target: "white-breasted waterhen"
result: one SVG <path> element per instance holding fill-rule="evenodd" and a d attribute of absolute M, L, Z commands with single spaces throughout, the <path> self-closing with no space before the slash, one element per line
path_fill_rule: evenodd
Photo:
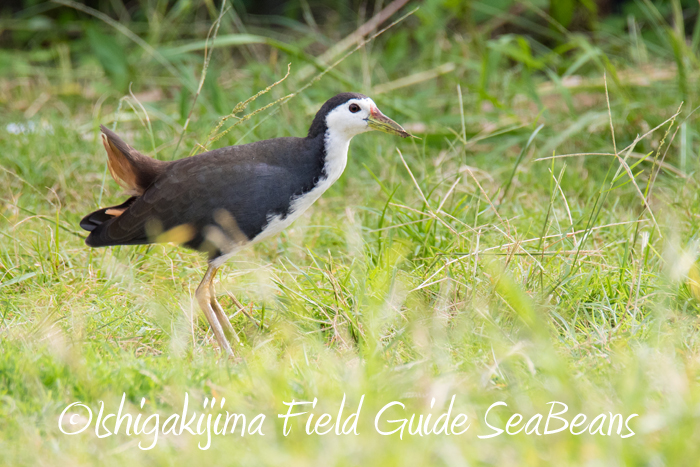
<path fill-rule="evenodd" d="M 238 146 L 230 146 L 170 162 L 155 160 L 140 153 L 125 143 L 113 132 L 102 126 L 103 142 L 108 155 L 108 167 L 115 181 L 128 190 L 132 196 L 122 204 L 98 210 L 84 217 L 79 226 L 90 232 L 85 243 L 92 247 L 145 244 L 175 241 L 209 254 L 209 266 L 195 294 L 220 346 L 229 356 L 233 355 L 228 339 L 236 336 L 233 327 L 216 298 L 213 282 L 216 272 L 225 261 L 243 247 L 278 233 L 294 221 L 340 177 L 346 165 L 349 143 L 353 136 L 373 129 L 405 137 L 410 136 L 402 127 L 381 113 L 370 97 L 354 93 L 341 93 L 327 101 L 317 113 L 305 138 L 281 137 Z"/>

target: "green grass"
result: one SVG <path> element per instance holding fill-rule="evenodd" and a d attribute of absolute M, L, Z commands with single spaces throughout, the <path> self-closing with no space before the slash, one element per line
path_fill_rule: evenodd
<path fill-rule="evenodd" d="M 192 296 L 207 263 L 199 254 L 168 245 L 89 250 L 77 222 L 86 212 L 124 199 L 119 188 L 109 177 L 97 125 L 110 125 L 135 147 L 164 160 L 187 156 L 236 105 L 283 77 L 291 61 L 291 76 L 249 105 L 239 118 L 300 89 L 316 71 L 314 57 L 353 30 L 354 23 L 318 29 L 286 19 L 273 26 L 225 14 L 218 35 L 244 44 L 215 50 L 187 131 L 174 154 L 201 76 L 204 38 L 217 10 L 156 12 L 126 23 L 168 62 L 167 67 L 110 27 L 80 14 L 42 30 L 52 45 L 0 50 L 0 248 L 0 462 L 9 465 L 239 465 L 689 465 L 699 457 L 700 297 L 698 266 L 700 135 L 697 13 L 671 1 L 667 10 L 642 1 L 633 4 L 628 16 L 597 22 L 594 33 L 569 32 L 558 26 L 534 28 L 544 20 L 537 6 L 515 16 L 494 15 L 493 6 L 474 3 L 470 21 L 448 5 L 427 1 L 417 12 L 353 54 L 303 92 L 233 128 L 212 147 L 304 133 L 318 107 L 337 91 L 367 92 L 388 116 L 412 129 L 422 140 L 404 140 L 377 133 L 354 138 L 346 173 L 305 216 L 280 235 L 236 256 L 218 274 L 220 298 L 241 338 L 235 361 L 224 360 Z M 150 452 L 135 446 L 151 437 L 63 435 L 56 424 L 63 409 L 74 401 L 115 412 L 124 392 L 131 414 L 180 413 L 186 392 L 195 411 L 207 397 L 226 398 L 225 410 L 267 416 L 262 435 L 214 437 L 208 451 L 199 450 L 197 436 L 164 437 Z M 640 414 L 629 422 L 635 437 L 559 434 L 476 437 L 491 433 L 484 421 L 485 410 L 499 400 L 509 405 L 491 410 L 489 421 L 503 427 L 512 414 L 547 416 L 551 400 L 568 404 L 568 421 L 576 414 Z M 467 413 L 471 426 L 464 435 L 378 436 L 373 415 L 389 401 L 402 401 L 408 413 L 441 415 L 455 394 L 453 413 Z M 365 395 L 356 436 L 306 436 L 303 422 L 293 423 L 290 436 L 282 436 L 283 401 L 319 399 L 314 414 L 336 413 L 345 393 L 350 413 Z M 454 70 L 401 88 L 397 79 L 453 63 Z M 31 11 L 11 24 L 19 34 L 52 19 Z M 680 7 L 691 27 L 681 32 L 672 17 Z M 112 42 L 124 50 L 109 67 L 99 57 L 115 53 Z M 237 313 L 228 293 L 234 294 L 248 309 Z M 66 41 L 65 30 L 81 31 L 81 40 Z M 302 81 L 298 73 L 309 63 L 313 72 Z M 266 37 L 265 45 L 249 40 L 244 34 Z M 404 417 L 397 407 L 384 419 Z"/>

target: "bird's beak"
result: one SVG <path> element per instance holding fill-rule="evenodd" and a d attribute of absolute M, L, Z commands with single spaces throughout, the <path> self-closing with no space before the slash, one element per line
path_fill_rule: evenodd
<path fill-rule="evenodd" d="M 371 129 L 380 131 L 391 134 L 397 135 L 405 138 L 411 135 L 407 132 L 398 124 L 386 116 L 376 107 L 372 107 L 370 114 L 367 118 L 368 125 Z"/>

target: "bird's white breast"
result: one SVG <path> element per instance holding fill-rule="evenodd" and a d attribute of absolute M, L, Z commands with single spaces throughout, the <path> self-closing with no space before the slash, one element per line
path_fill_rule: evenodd
<path fill-rule="evenodd" d="M 342 175 L 347 163 L 347 157 L 350 139 L 344 134 L 328 129 L 324 139 L 326 155 L 324 168 L 326 177 L 320 179 L 314 188 L 308 192 L 292 200 L 288 213 L 285 217 L 279 215 L 271 216 L 268 223 L 260 234 L 253 239 L 254 244 L 282 231 L 298 218 Z"/>
<path fill-rule="evenodd" d="M 291 200 L 289 211 L 286 216 L 276 215 L 268 217 L 268 222 L 261 232 L 248 243 L 232 245 L 230 250 L 212 261 L 213 266 L 219 266 L 245 246 L 259 242 L 282 231 L 298 218 L 341 176 L 346 166 L 350 137 L 340 132 L 327 130 L 325 137 L 325 161 L 324 168 L 325 176 L 321 178 L 312 190 Z"/>

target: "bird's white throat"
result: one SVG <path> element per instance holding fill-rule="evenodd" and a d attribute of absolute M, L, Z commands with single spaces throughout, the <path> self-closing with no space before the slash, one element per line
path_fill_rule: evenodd
<path fill-rule="evenodd" d="M 325 133 L 324 142 L 325 155 L 324 168 L 326 179 L 319 182 L 317 188 L 321 185 L 326 185 L 323 191 L 332 185 L 342 174 L 347 164 L 347 158 L 350 141 L 354 135 L 329 128 Z"/>

